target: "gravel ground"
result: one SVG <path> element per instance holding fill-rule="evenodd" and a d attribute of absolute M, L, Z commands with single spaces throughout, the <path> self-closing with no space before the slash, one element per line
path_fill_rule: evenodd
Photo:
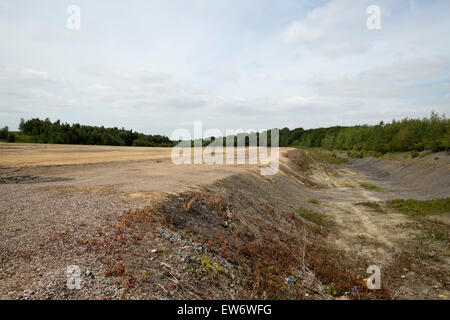
<path fill-rule="evenodd" d="M 107 297 L 114 298 L 120 293 L 120 287 L 112 279 L 104 277 L 103 265 L 96 255 L 77 245 L 74 241 L 98 232 L 115 222 L 118 214 L 141 204 L 136 201 L 124 201 L 117 197 L 79 191 L 69 193 L 64 189 L 41 187 L 21 184 L 23 185 L 2 185 L 0 195 L 0 298 L 5 299 L 31 298 L 38 299 L 50 299 Z M 84 290 L 67 290 L 66 285 L 66 270 L 69 265 L 78 265 L 83 275 L 90 270 L 95 276 L 84 276 Z"/>

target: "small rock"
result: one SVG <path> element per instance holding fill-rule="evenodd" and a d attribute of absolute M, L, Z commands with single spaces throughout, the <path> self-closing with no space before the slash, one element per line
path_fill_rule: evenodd
<path fill-rule="evenodd" d="M 168 269 L 171 270 L 173 269 L 171 265 L 167 263 L 163 262 L 162 263 L 161 261 L 160 266 Z"/>
<path fill-rule="evenodd" d="M 88 269 L 86 272 L 86 276 L 93 278 L 95 278 L 95 277 L 92 271 Z"/>
<path fill-rule="evenodd" d="M 184 251 L 185 250 L 180 249 L 178 250 L 178 254 L 180 257 L 181 261 L 185 262 L 187 257 Z"/>

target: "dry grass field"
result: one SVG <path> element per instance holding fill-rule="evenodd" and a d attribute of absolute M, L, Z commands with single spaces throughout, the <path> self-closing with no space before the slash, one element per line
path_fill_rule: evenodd
<path fill-rule="evenodd" d="M 8 179 L 13 182 L 16 177 L 43 183 L 40 185 L 55 185 L 56 180 L 58 186 L 84 187 L 113 187 L 118 190 L 125 191 L 181 191 L 191 186 L 211 183 L 215 180 L 240 172 L 252 165 L 176 165 L 171 162 L 171 148 L 129 147 L 56 145 L 26 144 L 0 144 L 0 166 L 3 180 Z M 46 182 L 46 179 L 55 180 Z"/>

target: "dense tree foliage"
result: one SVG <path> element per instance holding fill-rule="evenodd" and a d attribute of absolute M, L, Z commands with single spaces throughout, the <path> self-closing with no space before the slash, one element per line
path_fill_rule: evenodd
<path fill-rule="evenodd" d="M 0 139 L 5 140 L 7 139 L 9 133 L 9 129 L 6 125 L 5 127 L 0 129 Z"/>
<path fill-rule="evenodd" d="M 46 143 L 69 144 L 109 145 L 126 146 L 171 146 L 175 144 L 168 137 L 159 135 L 146 135 L 129 130 L 114 128 L 106 128 L 102 127 L 81 125 L 77 123 L 71 125 L 67 123 L 61 123 L 59 120 L 52 123 L 49 119 L 43 120 L 36 118 L 27 121 L 21 120 L 19 128 L 22 133 L 27 135 L 32 136 L 34 142 Z"/>
<path fill-rule="evenodd" d="M 385 125 L 382 121 L 377 125 L 361 125 L 344 127 L 340 126 L 305 130 L 301 128 L 292 129 L 284 128 L 279 131 L 280 140 L 278 145 L 283 146 L 316 147 L 330 149 L 360 151 L 369 151 L 382 154 L 387 152 L 418 151 L 428 150 L 435 151 L 448 150 L 450 146 L 450 119 L 433 111 L 429 118 L 395 120 Z M 30 136 L 33 142 L 50 143 L 134 146 L 174 146 L 177 142 L 171 141 L 168 137 L 159 135 L 147 135 L 129 130 L 114 128 L 109 128 L 62 123 L 58 120 L 52 123 L 49 119 L 43 120 L 36 118 L 26 121 L 22 120 L 20 124 L 20 131 L 24 134 Z M 13 138 L 7 127 L 0 130 L 0 139 L 8 140 Z M 212 138 L 201 142 L 204 147 L 216 139 L 222 139 L 224 146 L 227 138 L 221 137 Z M 271 139 L 270 131 L 268 131 L 267 138 L 269 147 Z M 243 134 L 246 144 L 249 145 L 249 137 Z M 238 138 L 234 136 L 234 143 L 236 146 Z M 258 142 L 261 135 L 256 132 Z M 190 142 L 194 145 L 194 141 Z"/>
<path fill-rule="evenodd" d="M 0 140 L 6 140 L 9 142 L 14 142 L 16 141 L 16 137 L 14 133 L 9 131 L 9 128 L 6 126 L 1 129 L 0 130 Z"/>
<path fill-rule="evenodd" d="M 429 118 L 417 119 L 410 119 L 406 118 L 399 121 L 394 120 L 388 124 L 381 122 L 376 126 L 361 125 L 346 127 L 339 126 L 327 128 L 322 128 L 306 130 L 298 129 L 290 130 L 286 128 L 280 130 L 280 146 L 320 147 L 327 149 L 352 150 L 359 151 L 363 150 L 379 152 L 379 153 L 409 151 L 421 151 L 425 150 L 438 151 L 450 149 L 450 120 L 443 115 L 433 112 Z"/>

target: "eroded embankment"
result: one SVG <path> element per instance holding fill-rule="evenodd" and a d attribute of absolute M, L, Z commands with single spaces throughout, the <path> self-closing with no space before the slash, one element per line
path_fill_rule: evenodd
<path fill-rule="evenodd" d="M 2 244 L 1 294 L 10 298 L 119 299 L 225 299 L 268 298 L 292 299 L 365 298 L 445 298 L 448 291 L 448 265 L 440 243 L 433 242 L 434 257 L 427 256 L 430 246 L 422 239 L 420 223 L 387 208 L 377 211 L 363 203 L 382 199 L 383 190 L 368 190 L 361 187 L 361 182 L 374 183 L 348 169 L 333 168 L 310 152 L 291 149 L 281 157 L 279 174 L 272 176 L 261 176 L 255 168 L 182 192 L 161 194 L 141 208 L 122 211 L 124 200 L 129 208 L 139 198 L 127 199 L 131 194 L 123 191 L 114 194 L 94 193 L 88 196 L 82 191 L 64 191 L 57 202 L 73 205 L 73 214 L 66 217 L 70 224 L 52 224 L 59 212 L 52 212 L 47 223 L 52 225 L 52 233 L 48 238 L 26 242 L 26 227 L 16 220 L 14 229 L 9 230 L 11 239 L 18 234 L 23 234 L 22 239 Z M 368 291 L 365 280 L 367 266 L 377 263 L 382 269 L 382 290 Z M 66 266 L 74 264 L 81 268 L 83 283 L 80 290 L 69 290 L 66 285 Z M 95 204 L 84 210 L 82 198 L 97 196 Z M 81 221 L 77 216 L 80 211 L 85 212 Z M 28 246 L 17 251 L 16 244 Z M 101 207 L 110 198 L 109 207 Z M 89 217 L 89 209 L 96 214 Z M 120 212 L 113 213 L 112 206 Z"/>
<path fill-rule="evenodd" d="M 425 200 L 426 199 L 449 197 L 450 193 L 450 155 L 446 152 L 440 152 L 413 159 L 403 160 L 395 160 L 368 158 L 356 159 L 352 159 L 350 164 L 345 166 L 351 170 L 359 173 L 383 184 L 387 190 L 386 196 L 393 198 L 409 198 Z"/>
<path fill-rule="evenodd" d="M 308 195 L 326 188 L 308 177 L 308 173 L 301 165 L 284 159 L 280 174 L 273 176 L 261 176 L 256 170 L 222 179 L 210 185 L 171 195 L 144 209 L 128 212 L 120 216 L 112 238 L 101 238 L 83 244 L 91 250 L 98 250 L 104 253 L 106 242 L 107 272 L 108 276 L 123 281 L 131 281 L 132 285 L 125 286 L 124 295 L 131 297 L 146 297 L 151 292 L 152 297 L 165 298 L 221 298 L 225 299 L 266 298 L 296 299 L 309 298 L 327 298 L 344 295 L 356 287 L 360 297 L 388 297 L 387 289 L 369 293 L 362 278 L 368 263 L 362 259 L 356 262 L 346 258 L 344 251 L 329 244 L 329 221 L 324 214 L 313 210 L 314 204 Z M 145 259 L 150 240 L 154 248 L 152 259 Z M 317 216 L 324 217 L 316 221 Z"/>
<path fill-rule="evenodd" d="M 231 176 L 210 185 L 169 197 L 157 207 L 156 212 L 165 212 L 164 221 L 173 232 L 202 244 L 212 258 L 227 266 L 226 271 L 221 276 L 214 272 L 201 278 L 210 284 L 205 290 L 216 297 L 226 292 L 231 298 L 329 298 L 333 297 L 358 298 L 448 298 L 449 279 L 448 256 L 448 237 L 443 239 L 425 239 L 426 235 L 435 232 L 435 225 L 429 221 L 412 219 L 391 209 L 381 200 L 386 190 L 379 188 L 369 189 L 361 187 L 375 182 L 354 173 L 348 180 L 348 170 L 334 169 L 313 154 L 297 150 L 290 150 L 281 161 L 280 173 L 274 176 L 265 177 L 253 172 Z M 375 292 L 367 290 L 365 280 L 367 267 L 374 264 L 382 268 L 383 284 L 382 289 Z M 210 292 L 211 287 L 221 288 L 225 291 Z M 440 225 L 439 230 L 448 230 L 448 225 Z M 232 288 L 231 295 L 226 288 Z M 351 294 L 356 287 L 357 293 Z"/>

